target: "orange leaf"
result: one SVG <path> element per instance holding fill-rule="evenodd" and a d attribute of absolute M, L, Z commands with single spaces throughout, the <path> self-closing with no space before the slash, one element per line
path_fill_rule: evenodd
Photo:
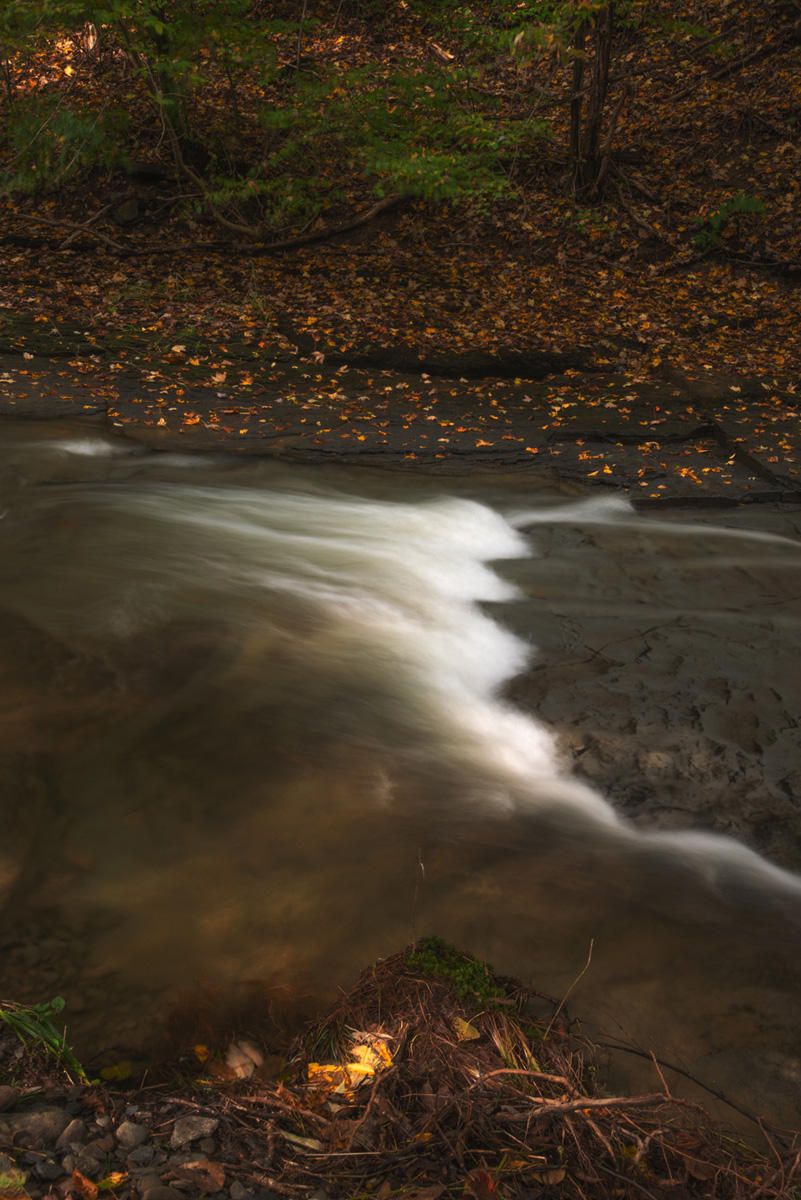
<path fill-rule="evenodd" d="M 83 1200 L 97 1200 L 99 1193 L 97 1185 L 90 1180 L 76 1168 L 72 1171 L 72 1184 L 79 1197 Z"/>

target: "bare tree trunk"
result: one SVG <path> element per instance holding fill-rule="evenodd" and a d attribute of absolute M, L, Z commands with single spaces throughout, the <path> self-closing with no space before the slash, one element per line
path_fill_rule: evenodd
<path fill-rule="evenodd" d="M 582 92 L 586 57 L 586 47 L 588 24 L 586 20 L 582 20 L 576 28 L 573 43 L 573 66 L 570 108 L 570 148 L 571 164 L 575 173 L 582 156 L 582 122 L 583 96 Z"/>
<path fill-rule="evenodd" d="M 591 24 L 584 20 L 579 23 L 574 39 L 573 89 L 571 98 L 570 145 L 573 185 L 576 196 L 592 202 L 599 200 L 605 174 L 605 161 L 608 156 L 609 146 L 602 142 L 603 118 L 608 88 L 614 18 L 614 0 L 609 0 L 593 17 Z M 583 90 L 588 55 L 591 55 L 586 97 Z"/>

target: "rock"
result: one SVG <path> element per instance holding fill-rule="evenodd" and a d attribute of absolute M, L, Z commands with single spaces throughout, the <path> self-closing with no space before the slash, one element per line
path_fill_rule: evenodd
<path fill-rule="evenodd" d="M 154 1156 L 154 1150 L 152 1145 L 146 1144 L 138 1146 L 129 1153 L 127 1157 L 127 1162 L 129 1169 L 147 1167 L 153 1162 Z"/>
<path fill-rule="evenodd" d="M 243 1185 L 240 1181 L 236 1180 L 230 1185 L 229 1193 L 231 1200 L 250 1200 L 254 1197 L 254 1193 Z"/>
<path fill-rule="evenodd" d="M 201 1138 L 209 1136 L 215 1132 L 219 1124 L 219 1119 L 194 1115 L 190 1115 L 178 1119 L 174 1124 L 170 1143 L 173 1149 L 177 1149 Z"/>
<path fill-rule="evenodd" d="M 90 1177 L 97 1175 L 103 1167 L 105 1162 L 105 1154 L 94 1146 L 90 1145 L 81 1148 L 75 1157 L 75 1165 L 81 1173 Z"/>
<path fill-rule="evenodd" d="M 181 1200 L 182 1193 L 166 1185 L 160 1181 L 141 1193 L 142 1200 Z"/>
<path fill-rule="evenodd" d="M 116 1137 L 118 1142 L 124 1149 L 132 1150 L 141 1145 L 149 1137 L 149 1131 L 146 1126 L 127 1120 L 119 1125 L 116 1131 Z"/>
<path fill-rule="evenodd" d="M 0 1086 L 0 1112 L 5 1111 L 13 1107 L 17 1100 L 18 1096 L 17 1090 L 12 1086 L 4 1084 Z"/>
<path fill-rule="evenodd" d="M 65 1173 L 63 1165 L 51 1159 L 46 1159 L 39 1162 L 34 1169 L 37 1176 L 43 1180 L 52 1181 L 61 1178 Z"/>
<path fill-rule="evenodd" d="M 18 1145 L 23 1144 L 38 1149 L 53 1144 L 68 1124 L 69 1118 L 62 1108 L 34 1108 L 24 1112 L 4 1114 L 0 1120 L 0 1132 L 10 1134 Z"/>
<path fill-rule="evenodd" d="M 81 1118 L 73 1118 L 66 1126 L 56 1141 L 55 1145 L 58 1150 L 79 1146 L 86 1142 L 88 1135 L 86 1124 Z"/>
<path fill-rule="evenodd" d="M 214 1139 L 210 1138 L 204 1138 L 198 1143 L 197 1147 L 201 1152 L 207 1156 L 213 1154 L 216 1150 L 216 1143 Z"/>

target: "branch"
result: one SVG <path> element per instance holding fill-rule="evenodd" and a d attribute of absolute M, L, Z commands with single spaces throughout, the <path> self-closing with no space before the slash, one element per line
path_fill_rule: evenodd
<path fill-rule="evenodd" d="M 313 233 L 253 247 L 251 252 L 255 255 L 264 255 L 329 239 L 349 232 L 366 224 L 380 214 L 397 206 L 409 197 L 402 194 L 396 194 L 381 199 L 365 212 L 342 224 L 328 227 Z"/>
<path fill-rule="evenodd" d="M 703 81 L 694 82 L 670 97 L 671 103 L 693 94 L 701 84 L 722 78 L 739 70 L 760 57 L 769 57 L 781 51 L 794 42 L 793 36 L 787 36 L 774 47 L 760 47 L 738 59 L 724 65 L 705 77 Z"/>
<path fill-rule="evenodd" d="M 90 224 L 101 214 L 95 214 L 83 225 L 63 220 L 55 220 L 44 217 L 26 214 L 24 219 L 34 223 L 71 231 L 70 235 L 59 249 L 66 247 L 77 234 L 84 233 L 100 241 L 117 251 L 125 254 L 129 253 L 129 249 L 101 232 L 89 228 Z"/>

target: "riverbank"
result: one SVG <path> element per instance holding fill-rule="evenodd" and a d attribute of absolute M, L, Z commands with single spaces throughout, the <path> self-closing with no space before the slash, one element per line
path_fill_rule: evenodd
<path fill-rule="evenodd" d="M 373 965 L 333 1010 L 282 1046 L 241 1029 L 223 1046 L 196 1041 L 193 1051 L 168 1067 L 168 1078 L 143 1086 L 125 1079 L 130 1066 L 120 1063 L 103 1074 L 125 1082 L 83 1081 L 0 1027 L 0 1060 L 11 1083 L 0 1085 L 0 1185 L 5 1196 L 35 1200 L 94 1200 L 103 1193 L 124 1200 L 178 1200 L 186 1196 L 211 1195 L 238 1200 L 384 1198 L 435 1200 L 454 1194 L 479 1200 L 528 1200 L 532 1197 L 597 1200 L 655 1195 L 686 1198 L 716 1196 L 788 1200 L 801 1174 L 794 1135 L 766 1128 L 742 1109 L 729 1109 L 743 1131 L 732 1139 L 694 1103 L 674 1097 L 667 1078 L 678 1077 L 654 1057 L 648 1093 L 614 1096 L 604 1091 L 597 1069 L 605 1053 L 570 1022 L 563 1002 L 525 989 L 437 939 L 428 938 L 409 951 Z"/>
<path fill-rule="evenodd" d="M 266 344 L 255 337 L 215 346 L 195 339 L 172 343 L 39 318 L 26 321 L 8 312 L 0 315 L 0 415 L 38 418 L 89 417 L 156 450 L 220 450 L 307 462 L 332 461 L 451 474 L 498 468 L 525 472 L 533 478 L 582 482 L 625 494 L 642 507 L 679 503 L 686 506 L 795 501 L 801 498 L 801 428 L 796 381 L 702 368 L 692 371 L 666 366 L 646 377 L 611 369 L 579 352 L 554 354 L 486 352 L 329 352 L 300 337 Z"/>

